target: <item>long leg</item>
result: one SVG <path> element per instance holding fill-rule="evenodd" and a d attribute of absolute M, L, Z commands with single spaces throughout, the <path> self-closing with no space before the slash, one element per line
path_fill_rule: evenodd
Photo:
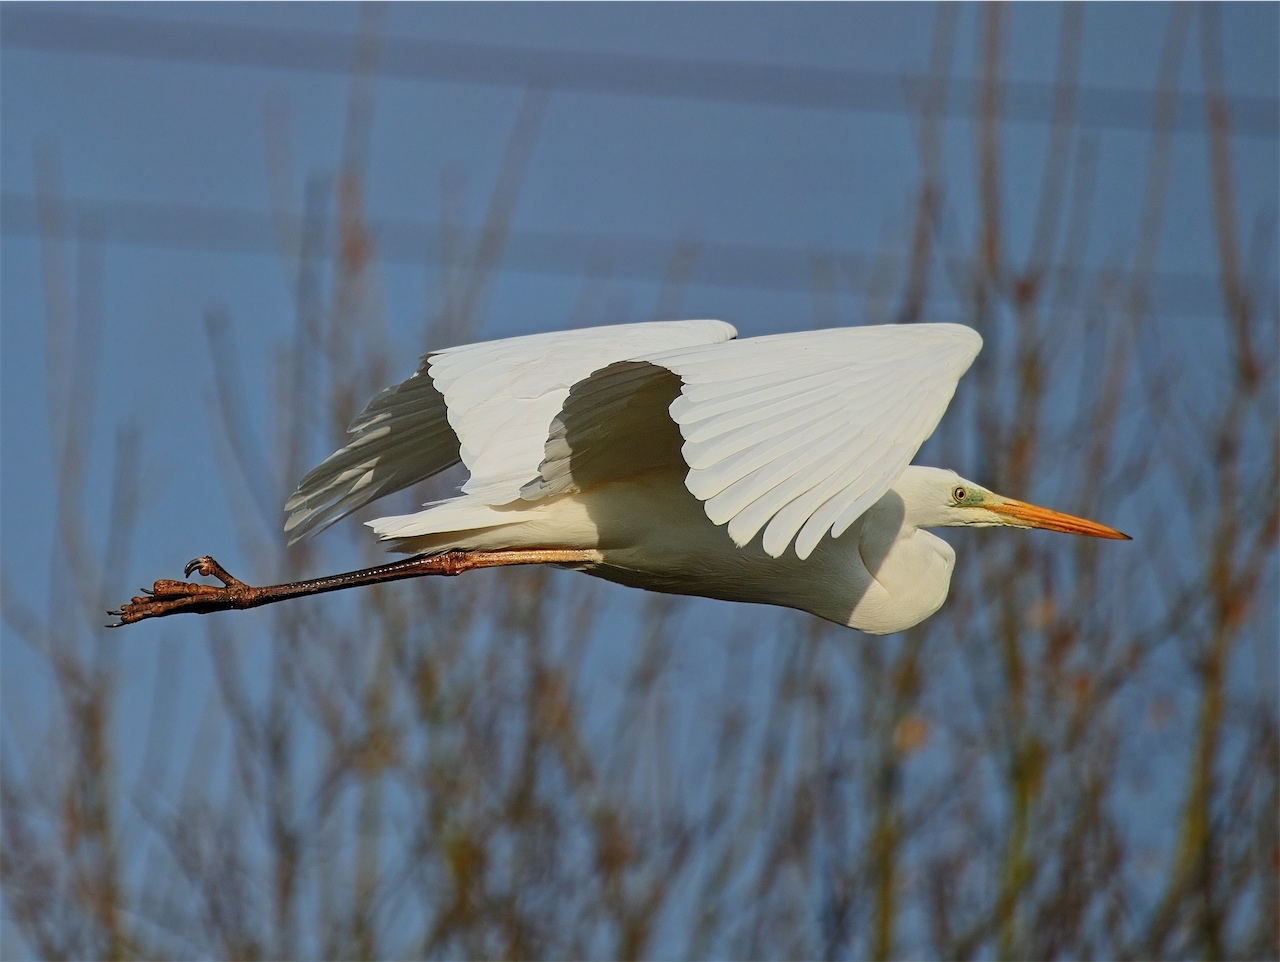
<path fill-rule="evenodd" d="M 118 627 L 145 619 L 181 613 L 200 613 L 256 607 L 292 598 L 360 586 L 431 575 L 453 576 L 475 568 L 519 564 L 582 564 L 600 560 L 597 551 L 576 549 L 537 549 L 479 552 L 451 551 L 435 555 L 415 557 L 375 567 L 304 581 L 257 587 L 251 586 L 233 577 L 212 557 L 206 556 L 190 561 L 183 571 L 189 579 L 194 572 L 221 580 L 222 587 L 175 580 L 157 580 L 153 587 L 110 613 L 120 620 L 109 627 Z"/>

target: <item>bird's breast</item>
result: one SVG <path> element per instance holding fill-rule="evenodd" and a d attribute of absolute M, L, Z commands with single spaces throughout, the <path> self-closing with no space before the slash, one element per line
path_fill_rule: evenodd
<path fill-rule="evenodd" d="M 703 504 L 686 489 L 682 472 L 660 471 L 574 494 L 596 526 L 602 562 L 588 569 L 591 574 L 625 585 L 661 592 L 709 597 L 729 601 L 764 603 L 802 609 L 844 624 L 858 593 L 857 576 L 845 556 L 856 552 L 852 539 L 826 540 L 808 559 L 800 560 L 791 549 L 776 559 L 764 552 L 758 538 L 742 548 L 733 543 L 725 527 L 713 524 L 706 515 Z"/>
<path fill-rule="evenodd" d="M 742 548 L 734 544 L 725 528 L 709 521 L 702 503 L 685 489 L 682 472 L 663 470 L 604 484 L 566 496 L 594 531 L 601 561 L 581 569 L 590 574 L 634 588 L 739 602 L 764 603 L 803 610 L 840 624 L 875 634 L 893 633 L 915 625 L 935 612 L 946 599 L 955 556 L 949 544 L 924 530 L 902 526 L 894 504 L 882 500 L 838 538 L 824 537 L 807 559 L 799 559 L 791 546 L 777 559 L 764 552 L 758 537 Z"/>

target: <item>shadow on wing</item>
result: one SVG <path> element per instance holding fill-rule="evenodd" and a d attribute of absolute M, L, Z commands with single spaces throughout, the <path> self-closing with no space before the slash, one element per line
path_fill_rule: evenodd
<path fill-rule="evenodd" d="M 680 392 L 681 378 L 665 368 L 644 361 L 625 361 L 609 365 L 574 385 L 560 412 L 550 426 L 538 478 L 522 487 L 521 496 L 529 501 L 586 488 L 609 481 L 619 481 L 657 469 L 687 469 L 680 452 L 682 443 L 681 433 L 667 411 Z"/>

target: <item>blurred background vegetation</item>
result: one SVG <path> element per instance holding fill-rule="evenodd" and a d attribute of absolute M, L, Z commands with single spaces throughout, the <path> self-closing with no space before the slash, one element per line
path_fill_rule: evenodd
<path fill-rule="evenodd" d="M 48 611 L 17 589 L 12 555 L 4 557 L 4 645 L 33 651 L 54 683 L 45 717 L 4 720 L 1 858 L 5 957 L 732 957 L 1275 958 L 1280 952 L 1277 618 L 1278 447 L 1275 210 L 1240 210 L 1232 174 L 1236 115 L 1223 87 L 1218 8 L 1173 7 L 1148 103 L 1135 246 L 1085 270 L 1099 185 L 1098 140 L 1079 116 L 1096 105 L 1080 75 L 1083 6 L 1063 8 L 1036 193 L 1010 197 L 1005 145 L 1007 112 L 1022 109 L 1004 70 L 1009 6 L 977 11 L 980 75 L 968 83 L 973 183 L 947 180 L 945 121 L 957 108 L 952 62 L 961 7 L 934 9 L 929 64 L 910 107 L 921 173 L 899 229 L 857 267 L 860 314 L 841 313 L 834 290 L 850 267 L 833 256 L 811 256 L 812 325 L 953 318 L 978 328 L 987 344 L 925 456 L 997 490 L 1126 527 L 1134 544 L 965 531 L 948 605 L 903 635 L 874 639 L 795 613 L 634 594 L 563 572 L 509 570 L 379 587 L 242 614 L 183 619 L 154 636 L 152 696 L 122 719 L 120 642 L 102 614 L 135 586 L 175 572 L 140 570 L 133 553 L 149 485 L 138 471 L 148 426 L 128 423 L 115 434 L 114 475 L 90 469 L 91 423 L 107 232 L 222 229 L 237 244 L 249 227 L 199 211 L 80 210 L 61 191 L 57 157 L 41 155 L 34 198 L 5 197 L 6 231 L 26 223 L 42 246 L 57 509 Z M 222 476 L 183 480 L 188 490 L 224 485 L 249 581 L 282 580 L 379 562 L 380 549 L 355 522 L 286 551 L 279 507 L 305 469 L 342 442 L 344 427 L 370 396 L 408 371 L 385 320 L 380 258 L 426 242 L 401 224 L 371 225 L 365 207 L 376 77 L 396 51 L 377 8 L 366 9 L 353 50 L 340 172 L 296 187 L 283 139 L 269 158 L 273 237 L 295 297 L 294 329 L 256 384 L 242 358 L 264 347 L 221 307 L 203 316 L 215 401 L 189 419 L 215 450 Z M 471 218 L 447 181 L 421 350 L 486 337 L 490 293 L 512 247 L 553 258 L 559 238 L 516 237 L 512 215 L 555 87 L 527 88 L 481 217 Z M 1173 134 L 1198 124 L 1205 157 L 1197 200 L 1213 209 L 1216 292 L 1193 337 L 1170 336 L 1155 318 L 1161 231 L 1170 207 Z M 767 271 L 768 254 L 672 238 L 653 317 L 675 316 L 698 270 Z M 632 320 L 600 277 L 587 274 L 571 326 Z M 401 495 L 360 518 L 409 509 L 446 491 L 452 477 Z M 203 657 L 214 679 L 200 701 L 179 697 Z M 1190 101 L 1177 87 L 1187 59 L 1201 76 L 1203 95 Z M 1012 204 L 1035 207 L 1031 232 L 1008 229 Z M 109 487 L 107 515 L 86 510 L 86 499 Z M 265 421 L 245 401 L 261 393 L 275 400 Z M 213 549 L 205 542 L 168 546 L 185 557 Z"/>

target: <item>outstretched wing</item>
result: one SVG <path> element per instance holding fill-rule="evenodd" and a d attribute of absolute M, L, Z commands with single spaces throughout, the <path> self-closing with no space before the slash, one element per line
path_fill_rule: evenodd
<path fill-rule="evenodd" d="M 424 356 L 414 376 L 378 395 L 350 425 L 351 441 L 304 477 L 284 508 L 289 512 L 285 527 L 293 542 L 320 530 L 375 499 L 404 488 L 462 461 L 471 474 L 462 491 L 495 506 L 519 499 L 521 486 L 537 477 L 550 422 L 563 405 L 574 383 L 615 362 L 655 352 L 723 342 L 737 336 L 733 326 L 720 321 L 698 320 L 621 325 L 523 336 L 451 348 Z"/>
<path fill-rule="evenodd" d="M 764 529 L 763 549 L 778 558 L 794 540 L 797 556 L 807 558 L 827 531 L 838 537 L 894 483 L 943 415 L 958 382 L 981 348 L 981 336 L 967 327 L 942 323 L 813 331 L 666 351 L 600 370 L 573 387 L 563 411 L 552 425 L 539 478 L 524 487 L 524 498 L 547 496 L 600 479 L 609 469 L 601 450 L 621 451 L 619 436 L 647 419 L 667 397 L 669 418 L 679 429 L 680 454 L 688 468 L 685 486 L 702 502 L 712 523 L 725 525 L 732 540 L 742 547 Z M 680 378 L 677 398 L 672 373 Z"/>

